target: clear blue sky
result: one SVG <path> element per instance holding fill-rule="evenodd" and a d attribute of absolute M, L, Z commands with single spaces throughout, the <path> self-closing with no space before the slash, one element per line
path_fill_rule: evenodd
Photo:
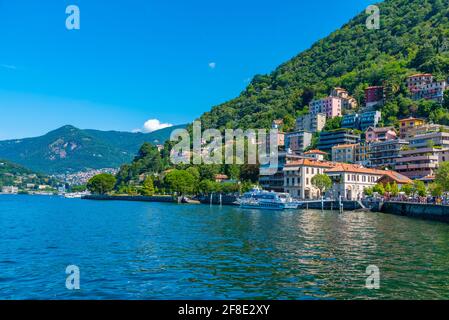
<path fill-rule="evenodd" d="M 66 124 L 87 128 L 130 131 L 142 127 L 146 120 L 155 118 L 165 123 L 177 124 L 190 122 L 212 107 L 238 95 L 255 74 L 269 73 L 277 66 L 294 56 L 342 25 L 375 1 L 359 0 L 332 1 L 328 0 L 305 1 L 295 0 L 224 0 L 220 1 L 186 0 L 126 0 L 74 0 L 68 1 L 0 0 L 0 140 L 40 135 Z M 81 12 L 81 31 L 68 31 L 65 27 L 65 8 L 72 3 L 78 5 Z"/>

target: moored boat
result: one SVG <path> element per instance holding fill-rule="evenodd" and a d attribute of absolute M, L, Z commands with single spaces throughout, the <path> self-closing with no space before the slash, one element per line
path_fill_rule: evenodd
<path fill-rule="evenodd" d="M 250 209 L 275 210 L 296 209 L 298 208 L 298 204 L 294 202 L 290 195 L 285 193 L 280 193 L 265 191 L 258 188 L 254 188 L 239 198 L 238 202 L 241 208 Z"/>

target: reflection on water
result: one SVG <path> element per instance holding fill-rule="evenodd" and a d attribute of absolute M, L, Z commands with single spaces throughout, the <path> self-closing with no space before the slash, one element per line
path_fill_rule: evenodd
<path fill-rule="evenodd" d="M 0 298 L 9 299 L 291 299 L 435 299 L 448 298 L 449 273 L 447 269 L 449 254 L 447 249 L 449 225 L 381 214 L 367 213 L 306 211 L 270 212 L 227 207 L 119 202 L 93 202 L 71 199 L 18 196 L 0 196 Z M 65 267 L 71 263 L 81 268 L 81 290 L 76 292 L 65 289 Z M 370 265 L 377 265 L 381 272 L 381 289 L 373 291 L 365 289 L 366 269 Z"/>

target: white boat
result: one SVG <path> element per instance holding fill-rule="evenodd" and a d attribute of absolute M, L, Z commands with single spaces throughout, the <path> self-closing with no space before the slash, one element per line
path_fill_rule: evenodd
<path fill-rule="evenodd" d="M 280 193 L 265 191 L 258 188 L 255 188 L 250 191 L 246 193 L 237 200 L 241 208 L 250 209 L 275 210 L 294 209 L 298 209 L 298 204 L 294 202 L 290 195 L 286 193 Z"/>

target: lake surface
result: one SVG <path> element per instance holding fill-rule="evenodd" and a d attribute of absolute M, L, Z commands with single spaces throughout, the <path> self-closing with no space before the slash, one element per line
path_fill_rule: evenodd
<path fill-rule="evenodd" d="M 246 210 L 240 208 L 129 202 L 100 202 L 52 197 L 0 195 L 0 299 L 7 299 L 411 299 L 449 299 L 449 225 L 375 213 L 331 212 L 310 211 L 274 212 Z M 67 265 L 78 265 L 81 275 L 81 290 L 71 291 L 65 288 Z M 366 290 L 366 269 L 371 264 L 380 268 L 380 290 Z"/>

